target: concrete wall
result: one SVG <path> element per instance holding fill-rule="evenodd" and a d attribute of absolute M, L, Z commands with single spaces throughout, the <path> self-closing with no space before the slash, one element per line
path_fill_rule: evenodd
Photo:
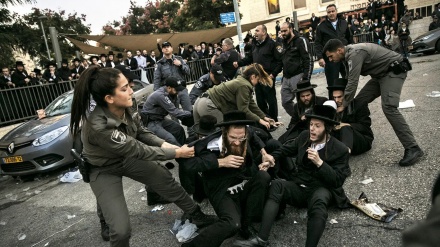
<path fill-rule="evenodd" d="M 423 19 L 415 20 L 410 24 L 409 28 L 410 32 L 410 36 L 412 39 L 413 40 L 425 33 L 428 32 L 429 26 L 429 25 L 432 21 L 432 18 L 430 17 L 424 17 Z"/>

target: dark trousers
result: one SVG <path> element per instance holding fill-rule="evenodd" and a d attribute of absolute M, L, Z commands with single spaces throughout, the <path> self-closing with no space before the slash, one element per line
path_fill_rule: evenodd
<path fill-rule="evenodd" d="M 275 86 L 275 81 L 272 87 L 265 86 L 258 83 L 255 87 L 255 91 L 257 104 L 260 109 L 267 115 L 271 118 L 277 121 L 278 113 L 278 106 L 277 102 Z"/>
<path fill-rule="evenodd" d="M 168 169 L 162 166 L 158 162 L 152 161 L 144 161 L 131 158 L 127 158 L 119 163 L 104 167 L 93 167 L 90 176 L 90 185 L 101 209 L 106 222 L 109 226 L 110 232 L 110 246 L 129 246 L 129 241 L 131 233 L 131 229 L 128 210 L 123 191 L 122 180 L 122 176 L 125 176 L 151 187 L 157 193 L 167 200 L 173 202 L 185 212 L 191 213 L 195 211 L 197 206 L 180 185 L 172 176 Z"/>
<path fill-rule="evenodd" d="M 325 63 L 325 67 L 324 69 L 327 83 L 328 87 L 333 85 L 335 80 L 339 78 L 340 73 L 342 78 L 346 78 L 346 70 L 344 64 L 341 62 L 331 62 L 329 61 L 327 56 L 323 56 Z M 329 98 L 327 99 L 333 99 L 333 96 L 329 90 Z"/>
<path fill-rule="evenodd" d="M 248 224 L 252 221 L 256 221 L 260 220 L 266 198 L 267 191 L 271 179 L 269 173 L 262 171 L 258 171 L 258 173 L 244 185 L 244 190 L 235 195 L 226 194 L 218 201 L 211 201 L 212 198 L 218 198 L 210 195 L 210 201 L 213 206 L 216 213 L 219 218 L 219 221 L 207 227 L 191 242 L 191 246 L 197 246 L 204 247 L 208 246 L 213 247 L 220 246 L 224 240 L 236 234 L 242 226 Z"/>
<path fill-rule="evenodd" d="M 290 205 L 302 207 L 307 206 L 308 210 L 307 234 L 306 247 L 312 247 L 317 246 L 320 238 L 325 228 L 326 221 L 328 217 L 328 207 L 332 199 L 332 194 L 328 189 L 323 187 L 313 188 L 304 188 L 291 181 L 273 180 L 269 189 L 268 201 L 266 203 L 263 214 L 261 228 L 258 236 L 264 240 L 268 240 L 271 228 L 277 215 L 281 203 L 286 203 Z"/>
<path fill-rule="evenodd" d="M 186 139 L 186 135 L 184 130 L 182 126 L 177 122 L 170 119 L 164 118 L 166 119 L 156 121 L 152 121 L 148 122 L 147 127 L 152 132 L 159 137 L 163 139 L 167 142 L 175 145 L 180 146 L 184 144 Z"/>
<path fill-rule="evenodd" d="M 336 130 L 332 131 L 332 136 L 333 136 L 340 141 L 346 145 L 351 150 L 351 154 L 356 155 L 361 154 L 370 150 L 371 148 L 373 139 L 369 137 L 367 137 L 363 135 L 357 131 L 353 130 L 353 128 L 349 126 L 345 126 L 340 129 L 341 130 Z"/>

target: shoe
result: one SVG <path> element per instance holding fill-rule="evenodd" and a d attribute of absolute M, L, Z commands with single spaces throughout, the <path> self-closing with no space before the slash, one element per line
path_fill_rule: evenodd
<path fill-rule="evenodd" d="M 264 247 L 269 246 L 269 242 L 263 240 L 257 236 L 253 238 L 248 240 L 236 240 L 233 244 L 233 246 L 242 247 Z"/>
<path fill-rule="evenodd" d="M 405 149 L 404 156 L 401 160 L 400 159 L 399 165 L 403 167 L 414 165 L 424 154 L 424 152 L 420 149 L 419 145 L 408 149 Z"/>
<path fill-rule="evenodd" d="M 214 215 L 207 215 L 202 212 L 199 205 L 198 207 L 198 204 L 196 210 L 192 213 L 184 213 L 184 214 L 181 218 L 182 222 L 186 221 L 187 219 L 191 221 L 190 222 L 194 224 L 198 227 L 201 228 L 210 225 L 214 223 L 218 220 L 218 217 Z"/>
<path fill-rule="evenodd" d="M 109 227 L 107 223 L 104 221 L 99 222 L 101 223 L 101 234 L 102 238 L 104 241 L 108 241 L 110 240 L 109 233 Z"/>
<path fill-rule="evenodd" d="M 149 191 L 147 188 L 147 205 L 150 206 L 156 205 L 159 204 L 167 204 L 171 203 L 171 202 L 165 199 L 155 192 L 153 191 Z"/>
<path fill-rule="evenodd" d="M 251 226 L 242 226 L 238 233 L 240 237 L 244 239 L 248 239 L 256 237 L 258 233 L 256 229 Z"/>

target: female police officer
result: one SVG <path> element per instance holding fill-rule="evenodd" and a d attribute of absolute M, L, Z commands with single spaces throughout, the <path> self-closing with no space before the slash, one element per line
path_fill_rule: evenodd
<path fill-rule="evenodd" d="M 166 142 L 140 126 L 138 121 L 132 118 L 129 109 L 132 105 L 132 97 L 133 91 L 129 86 L 127 80 L 119 70 L 92 66 L 82 74 L 76 86 L 72 106 L 70 129 L 73 135 L 79 134 L 80 123 L 82 124 L 81 139 L 83 143 L 83 154 L 87 162 L 91 164 L 90 179 L 90 185 L 102 210 L 110 229 L 110 240 L 111 246 L 129 246 L 129 240 L 131 232 L 128 211 L 122 188 L 122 175 L 147 185 L 167 200 L 173 202 L 183 210 L 196 225 L 206 225 L 215 221 L 215 217 L 205 215 L 184 190 L 174 179 L 169 171 L 155 160 L 166 160 L 176 158 L 186 158 L 194 156 L 194 149 L 184 146 L 180 148 Z M 93 112 L 88 115 L 90 96 L 91 94 L 97 105 Z"/>

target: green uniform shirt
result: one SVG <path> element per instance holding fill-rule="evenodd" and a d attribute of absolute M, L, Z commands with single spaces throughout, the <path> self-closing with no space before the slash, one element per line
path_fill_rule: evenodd
<path fill-rule="evenodd" d="M 219 109 L 222 113 L 226 113 L 230 111 L 237 110 L 245 112 L 247 120 L 252 120 L 257 122 L 265 117 L 265 115 L 257 105 L 253 98 L 253 85 L 247 80 L 243 76 L 238 76 L 236 79 L 225 82 L 213 87 L 207 91 L 212 101 Z"/>
<path fill-rule="evenodd" d="M 127 110 L 125 114 L 126 118 L 125 121 L 118 118 L 105 108 L 97 106 L 93 112 L 88 116 L 87 121 L 83 122 L 81 134 L 81 139 L 83 143 L 83 154 L 88 162 L 95 166 L 101 166 L 110 165 L 129 157 L 141 160 L 153 161 L 158 160 L 167 160 L 175 158 L 175 149 L 160 148 L 164 141 L 140 125 L 139 120 L 133 119 Z"/>

